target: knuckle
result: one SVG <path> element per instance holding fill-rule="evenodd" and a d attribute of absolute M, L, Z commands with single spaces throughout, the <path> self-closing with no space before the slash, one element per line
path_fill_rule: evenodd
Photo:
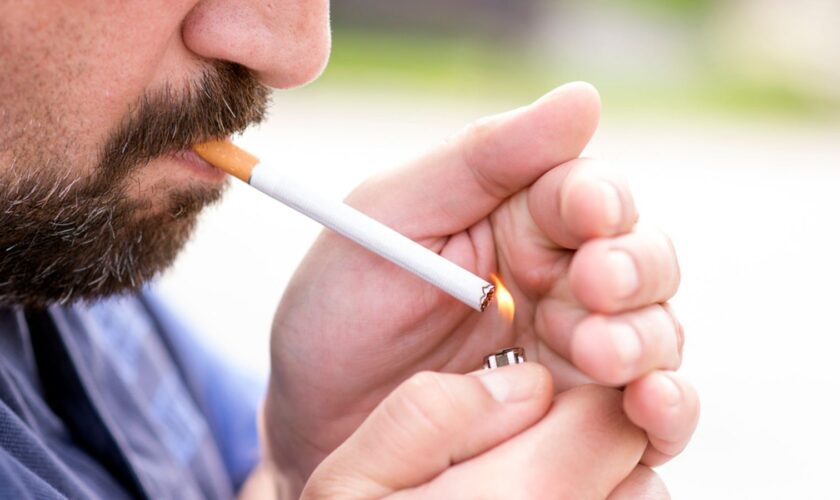
<path fill-rule="evenodd" d="M 680 278 L 680 268 L 675 245 L 669 235 L 660 231 L 660 236 L 664 250 L 664 253 L 667 264 L 671 269 L 674 274 L 674 279 L 672 283 L 673 289 L 675 289 L 679 286 Z"/>
<path fill-rule="evenodd" d="M 677 348 L 677 354 L 680 361 L 682 360 L 685 341 L 685 333 L 684 326 L 678 318 L 672 306 L 668 303 L 662 304 L 662 308 L 672 324 L 674 333 L 676 338 Z"/>
<path fill-rule="evenodd" d="M 495 197 L 504 198 L 509 195 L 508 190 L 501 181 L 488 175 L 485 169 L 479 167 L 493 162 L 497 154 L 490 139 L 497 127 L 498 118 L 491 116 L 478 119 L 465 127 L 454 143 L 461 160 L 473 176 L 477 184 L 485 191 Z"/>
<path fill-rule="evenodd" d="M 482 138 L 488 135 L 495 125 L 496 119 L 492 116 L 485 116 L 474 120 L 463 128 L 460 135 L 464 138 L 463 143 L 469 146 L 478 141 Z"/>
<path fill-rule="evenodd" d="M 633 245 L 642 267 L 641 271 L 644 276 L 644 284 L 641 300 L 653 302 L 662 302 L 672 297 L 678 290 L 681 280 L 681 273 L 675 248 L 669 236 L 661 230 L 644 229 L 637 234 Z"/>
<path fill-rule="evenodd" d="M 471 166 L 478 163 L 481 152 L 477 145 L 482 142 L 482 138 L 488 135 L 491 127 L 491 120 L 487 117 L 483 117 L 478 119 L 467 125 L 458 133 L 453 143 L 458 148 L 463 160 L 467 166 Z"/>
<path fill-rule="evenodd" d="M 641 340 L 646 361 L 644 365 L 644 369 L 677 369 L 681 363 L 681 342 L 679 336 L 678 325 L 665 304 L 655 304 L 625 315 L 627 321 L 639 334 Z"/>
<path fill-rule="evenodd" d="M 456 404 L 455 399 L 449 390 L 441 375 L 431 372 L 419 372 L 402 384 L 390 402 L 389 414 L 394 418 L 402 421 L 397 423 L 403 425 L 410 423 L 415 431 L 423 432 L 429 435 L 438 435 L 445 434 L 449 417 L 453 412 Z"/>

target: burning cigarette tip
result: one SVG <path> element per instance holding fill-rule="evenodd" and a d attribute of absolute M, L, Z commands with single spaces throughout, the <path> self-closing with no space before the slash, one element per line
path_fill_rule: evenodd
<path fill-rule="evenodd" d="M 496 291 L 495 285 L 489 284 L 482 288 L 482 296 L 480 309 L 482 313 L 494 298 Z"/>

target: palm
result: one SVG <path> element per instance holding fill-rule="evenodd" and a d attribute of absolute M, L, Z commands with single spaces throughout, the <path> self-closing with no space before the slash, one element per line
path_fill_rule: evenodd
<path fill-rule="evenodd" d="M 543 248 L 521 233 L 527 191 L 502 203 L 488 216 L 464 231 L 447 236 L 424 238 L 423 243 L 453 261 L 484 276 L 497 272 L 516 299 L 517 315 L 513 325 L 493 308 L 480 315 L 419 279 L 332 233 L 322 235 L 290 284 L 277 315 L 273 353 L 276 378 L 285 381 L 287 405 L 305 418 L 306 425 L 318 422 L 318 428 L 298 431 L 313 436 L 325 436 L 324 442 L 313 443 L 317 448 L 331 449 L 341 442 L 391 390 L 411 374 L 425 370 L 465 373 L 479 368 L 482 357 L 498 348 L 513 345 L 524 346 L 532 359 L 539 358 L 554 374 L 559 388 L 578 384 L 582 376 L 559 353 L 552 351 L 552 341 L 542 334 L 539 322 L 542 304 L 549 300 L 555 309 L 558 301 L 548 293 L 557 283 L 567 283 L 566 269 L 572 250 Z M 561 305 L 562 315 L 570 321 L 586 312 L 570 299 Z"/>

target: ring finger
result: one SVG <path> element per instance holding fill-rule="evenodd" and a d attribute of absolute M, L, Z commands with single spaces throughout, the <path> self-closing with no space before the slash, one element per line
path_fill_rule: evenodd
<path fill-rule="evenodd" d="M 570 315 L 568 311 L 560 310 L 554 311 L 548 310 L 551 306 L 546 304 L 541 315 L 542 320 L 538 322 L 538 334 L 546 345 L 563 359 L 570 360 L 577 369 L 596 382 L 608 385 L 621 386 L 652 370 L 658 369 L 675 370 L 680 366 L 683 338 L 682 327 L 676 319 L 669 306 L 657 304 L 617 315 L 592 314 L 578 319 L 573 326 L 563 320 Z"/>

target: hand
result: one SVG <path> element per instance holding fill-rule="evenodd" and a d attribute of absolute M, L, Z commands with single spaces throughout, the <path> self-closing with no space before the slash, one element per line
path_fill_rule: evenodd
<path fill-rule="evenodd" d="M 621 397 L 618 391 L 589 385 L 554 396 L 550 374 L 538 364 L 528 363 L 470 375 L 447 375 L 425 372 L 411 377 L 384 400 L 354 434 L 316 468 L 303 491 L 302 499 L 342 498 L 346 499 L 483 498 L 669 498 L 663 484 L 651 470 L 637 464 L 647 444 L 644 433 L 628 421 L 621 410 Z"/>
<path fill-rule="evenodd" d="M 593 381 L 615 386 L 627 385 L 622 404 L 629 418 L 648 433 L 651 445 L 641 461 L 654 466 L 681 451 L 697 424 L 698 402 L 693 389 L 672 371 L 681 364 L 682 330 L 665 302 L 676 290 L 680 276 L 673 250 L 665 235 L 636 228 L 637 211 L 626 183 L 593 161 L 576 159 L 596 129 L 600 107 L 596 91 L 586 84 L 570 84 L 555 91 L 530 106 L 477 122 L 440 149 L 396 172 L 367 182 L 348 198 L 349 203 L 482 277 L 497 271 L 516 299 L 517 315 L 511 326 L 492 310 L 479 315 L 428 284 L 333 233 L 323 233 L 298 270 L 278 308 L 272 338 L 272 373 L 266 405 L 269 444 L 279 468 L 303 482 L 324 457 L 333 451 L 399 383 L 418 371 L 466 373 L 477 368 L 482 357 L 495 349 L 513 345 L 526 347 L 530 359 L 548 367 L 558 391 Z"/>

